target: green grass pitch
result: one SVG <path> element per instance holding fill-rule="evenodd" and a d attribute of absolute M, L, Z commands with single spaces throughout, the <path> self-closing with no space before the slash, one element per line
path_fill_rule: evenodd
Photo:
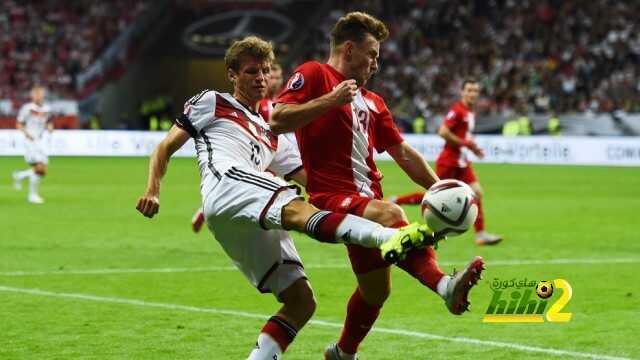
<path fill-rule="evenodd" d="M 194 159 L 173 159 L 162 189 L 160 215 L 151 221 L 136 213 L 134 204 L 146 185 L 147 158 L 51 158 L 50 174 L 43 182 L 40 190 L 47 203 L 33 206 L 26 202 L 26 191 L 13 191 L 9 172 L 25 167 L 21 157 L 0 158 L 0 270 L 0 359 L 245 359 L 266 317 L 279 307 L 271 295 L 259 295 L 232 265 L 208 231 L 193 235 L 189 218 L 200 203 L 197 171 Z M 574 167 L 477 164 L 476 169 L 486 194 L 485 205 L 487 228 L 504 235 L 506 240 L 497 247 L 475 247 L 471 233 L 442 242 L 437 254 L 446 272 L 462 266 L 475 255 L 482 255 L 488 263 L 485 279 L 471 292 L 472 311 L 459 317 L 450 315 L 438 297 L 397 268 L 393 270 L 393 292 L 373 330 L 361 346 L 362 359 L 453 359 L 640 358 L 640 343 L 637 339 L 640 321 L 640 237 L 637 230 L 640 208 L 640 172 L 639 168 Z M 343 246 L 321 244 L 297 233 L 294 238 L 319 302 L 313 322 L 300 332 L 284 359 L 319 359 L 325 346 L 338 338 L 347 300 L 356 285 Z M 513 324 L 488 324 L 481 321 L 491 298 L 490 282 L 494 279 L 566 279 L 573 287 L 573 297 L 564 310 L 574 314 L 569 323 Z M 391 163 L 381 163 L 387 196 L 418 189 Z M 419 220 L 418 207 L 406 207 L 410 219 Z"/>

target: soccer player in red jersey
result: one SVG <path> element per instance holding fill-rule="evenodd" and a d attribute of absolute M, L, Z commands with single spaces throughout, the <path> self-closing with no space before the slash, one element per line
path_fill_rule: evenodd
<path fill-rule="evenodd" d="M 475 115 L 473 109 L 479 96 L 480 90 L 479 82 L 470 78 L 463 81 L 460 100 L 453 104 L 439 129 L 438 134 L 446 141 L 443 149 L 436 161 L 436 174 L 443 179 L 451 178 L 460 180 L 470 185 L 476 195 L 478 203 L 478 216 L 475 223 L 476 239 L 476 245 L 494 245 L 503 240 L 501 236 L 489 233 L 484 228 L 484 219 L 482 205 L 483 192 L 467 154 L 468 150 L 480 159 L 484 158 L 484 153 L 475 143 L 472 135 L 475 125 Z M 424 193 L 419 192 L 390 199 L 398 205 L 409 204 L 420 204 Z"/>
<path fill-rule="evenodd" d="M 394 227 L 405 226 L 408 222 L 405 212 L 397 205 L 384 201 L 380 182 L 382 176 L 373 160 L 373 150 L 380 152 L 387 151 L 409 177 L 426 189 L 439 179 L 419 153 L 403 140 L 383 99 L 376 94 L 364 88 L 365 83 L 378 69 L 377 61 L 381 42 L 388 36 L 388 30 L 381 21 L 365 13 L 352 12 L 339 19 L 331 33 L 331 52 L 327 63 L 309 61 L 298 67 L 278 98 L 270 122 L 273 133 L 285 133 L 295 130 L 304 167 L 308 175 L 306 187 L 311 203 L 322 209 L 338 212 L 356 214 L 384 225 Z M 342 334 L 337 344 L 330 345 L 325 352 L 325 359 L 353 359 L 360 344 L 377 318 L 380 310 L 390 292 L 390 267 L 377 253 L 360 246 L 347 245 L 348 253 L 358 284 L 347 306 L 347 314 Z M 427 247 L 409 252 L 399 266 L 443 298 L 449 310 L 455 314 L 462 314 L 468 306 L 467 294 L 478 279 L 483 267 L 482 258 L 477 257 L 462 271 L 452 276 L 444 275 L 438 266 L 433 248 Z"/>

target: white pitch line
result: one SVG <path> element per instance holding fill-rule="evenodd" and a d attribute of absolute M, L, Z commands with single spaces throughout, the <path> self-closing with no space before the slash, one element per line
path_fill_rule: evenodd
<path fill-rule="evenodd" d="M 31 276 L 58 275 L 102 275 L 119 274 L 142 273 L 174 273 L 207 272 L 236 271 L 236 267 L 232 266 L 214 266 L 212 267 L 168 268 L 147 268 L 97 269 L 38 271 L 16 271 L 0 272 L 0 276 L 12 277 Z M 571 264 L 575 265 L 584 264 L 617 264 L 640 263 L 640 258 L 612 258 L 608 259 L 604 258 L 599 259 L 593 258 L 578 259 L 562 258 L 557 259 L 537 260 L 499 260 L 486 262 L 488 267 L 497 266 L 547 265 Z M 305 269 L 341 269 L 350 268 L 349 264 L 331 263 L 325 264 L 305 264 Z M 464 265 L 468 262 L 462 261 L 458 261 L 448 262 L 447 261 L 438 263 L 442 266 L 447 266 Z"/>
<path fill-rule="evenodd" d="M 233 310 L 210 308 L 202 308 L 184 305 L 150 302 L 141 300 L 73 293 L 59 293 L 36 289 L 8 287 L 0 285 L 0 291 L 5 292 L 25 294 L 40 296 L 111 303 L 131 305 L 189 312 L 216 314 L 265 320 L 270 316 L 265 315 Z M 583 358 L 598 360 L 630 360 L 629 358 L 557 349 L 536 347 L 515 343 L 492 341 L 463 337 L 450 337 L 427 333 L 400 329 L 375 327 L 370 331 L 409 337 L 447 341 L 471 345 L 494 347 L 526 352 L 547 354 L 557 356 Z M 310 325 L 338 328 L 342 328 L 342 324 L 338 323 L 320 320 L 311 320 Z"/>

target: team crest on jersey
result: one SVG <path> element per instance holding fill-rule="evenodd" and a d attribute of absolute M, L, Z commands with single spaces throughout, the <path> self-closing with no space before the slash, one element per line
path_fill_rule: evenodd
<path fill-rule="evenodd" d="M 299 90 L 304 84 L 304 77 L 301 72 L 296 72 L 291 78 L 287 84 L 287 88 L 291 90 Z"/>
<path fill-rule="evenodd" d="M 450 110 L 446 116 L 446 119 L 451 119 L 455 116 L 455 112 L 452 110 Z"/>

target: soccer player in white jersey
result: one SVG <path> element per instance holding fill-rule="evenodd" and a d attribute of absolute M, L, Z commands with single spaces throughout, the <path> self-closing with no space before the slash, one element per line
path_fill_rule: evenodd
<path fill-rule="evenodd" d="M 301 168 L 298 152 L 274 136 L 265 120 L 257 112 L 258 101 L 265 96 L 270 65 L 274 57 L 271 44 L 252 36 L 233 43 L 225 55 L 227 74 L 233 86 L 233 94 L 204 91 L 190 99 L 185 105 L 183 114 L 151 155 L 147 189 L 136 205 L 139 212 L 148 217 L 153 217 L 159 210 L 160 182 L 166 172 L 170 157 L 191 137 L 195 140 L 200 174 L 204 213 L 208 227 L 228 255 L 249 281 L 261 292 L 271 292 L 283 306 L 264 325 L 249 359 L 277 360 L 312 315 L 316 306 L 312 290 L 304 272 L 301 260 L 286 230 L 302 232 L 322 242 L 335 243 L 351 243 L 379 249 L 386 260 L 396 261 L 402 259 L 413 248 L 435 242 L 425 225 L 413 224 L 401 229 L 391 229 L 357 216 L 320 210 L 301 199 L 296 186 L 290 185 L 272 173 L 282 175 L 293 172 L 292 179 L 306 183 L 306 173 Z"/>
<path fill-rule="evenodd" d="M 50 107 L 44 103 L 46 92 L 45 88 L 41 86 L 34 86 L 31 91 L 31 102 L 23 105 L 19 111 L 17 119 L 17 129 L 23 133 L 25 140 L 25 160 L 30 165 L 29 169 L 13 172 L 14 187 L 19 191 L 22 187 L 22 181 L 29 178 L 29 183 L 28 202 L 36 204 L 41 204 L 45 202 L 39 194 L 38 189 L 41 179 L 46 175 L 48 167 L 48 157 L 43 138 L 45 130 L 52 131 L 54 126 L 50 120 Z"/>
<path fill-rule="evenodd" d="M 268 122 L 274 105 L 273 101 L 281 90 L 282 89 L 283 81 L 282 67 L 276 63 L 272 63 L 267 83 L 268 85 L 266 96 L 259 101 L 258 106 L 258 113 Z M 197 233 L 200 231 L 205 221 L 204 213 L 201 206 L 194 214 L 191 221 L 193 231 Z M 295 140 L 295 136 L 292 132 L 287 134 L 279 135 L 279 141 L 292 142 L 292 145 L 297 148 L 297 143 Z M 286 177 L 285 175 L 285 180 L 290 180 Z"/>

